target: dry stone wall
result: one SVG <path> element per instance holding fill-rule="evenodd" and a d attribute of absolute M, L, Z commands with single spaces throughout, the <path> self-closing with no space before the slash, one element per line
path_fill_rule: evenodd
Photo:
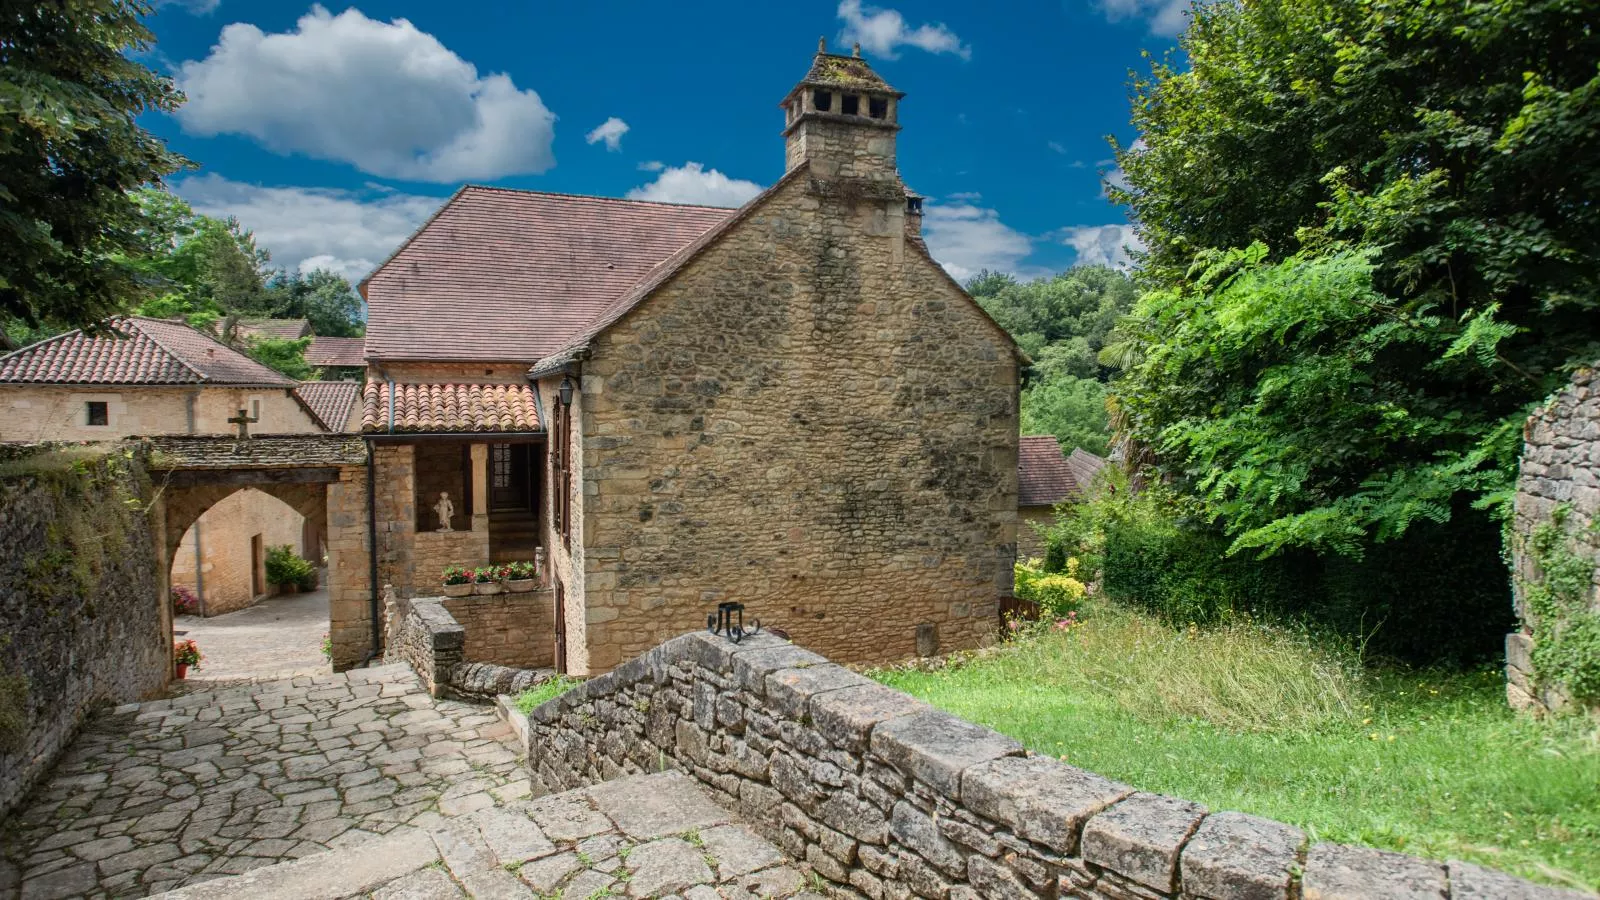
<path fill-rule="evenodd" d="M 1570 385 L 1533 414 L 1527 424 L 1510 540 L 1514 567 L 1513 587 L 1520 629 L 1507 637 L 1507 695 L 1512 707 L 1536 712 L 1561 711 L 1583 706 L 1600 715 L 1600 371 L 1590 367 L 1576 372 Z"/>
<path fill-rule="evenodd" d="M 0 818 L 8 813 L 98 706 L 142 700 L 162 690 L 171 674 L 170 622 L 158 557 L 161 509 L 151 507 L 151 486 L 144 470 L 144 454 L 134 447 L 61 449 L 0 446 L 0 671 Z"/>
<path fill-rule="evenodd" d="M 537 624 L 550 617 L 550 591 L 539 591 L 458 598 L 429 597 L 402 599 L 391 587 L 386 590 L 386 659 L 411 666 L 432 696 L 491 702 L 499 695 L 519 693 L 555 674 L 549 667 L 553 635 L 546 629 L 540 634 Z"/>
<path fill-rule="evenodd" d="M 1319 843 L 1285 824 L 1148 793 L 1025 751 L 1012 739 L 949 715 L 781 640 L 763 634 L 737 644 L 701 632 L 674 639 L 532 711 L 526 748 L 536 787 L 551 792 L 672 766 L 695 776 L 723 803 L 737 809 L 788 853 L 834 884 L 873 899 L 971 900 L 981 897 L 1073 897 L 1112 900 L 1322 898 L 1551 898 L 1576 896 L 1461 862 L 1439 863 L 1371 849 Z"/>
<path fill-rule="evenodd" d="M 464 656 L 467 661 L 493 664 L 514 668 L 534 669 L 554 665 L 553 591 L 530 591 L 485 596 L 475 595 L 458 598 L 443 598 L 442 605 L 465 630 Z"/>

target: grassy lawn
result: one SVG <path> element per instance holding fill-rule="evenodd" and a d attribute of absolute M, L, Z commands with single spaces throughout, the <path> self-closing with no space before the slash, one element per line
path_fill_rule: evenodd
<path fill-rule="evenodd" d="M 938 672 L 878 671 L 873 676 L 935 705 L 1013 736 L 1033 750 L 1142 788 L 1293 823 L 1317 839 L 1364 844 L 1434 858 L 1459 858 L 1501 868 L 1541 881 L 1593 889 L 1600 885 L 1600 736 L 1593 722 L 1571 720 L 1541 723 L 1514 716 L 1506 707 L 1500 673 L 1363 672 L 1348 654 L 1327 653 L 1296 633 L 1248 623 L 1207 630 L 1175 630 L 1119 607 L 1096 603 L 1085 610 L 1084 623 L 1068 631 L 1039 630 L 997 650 Z"/>

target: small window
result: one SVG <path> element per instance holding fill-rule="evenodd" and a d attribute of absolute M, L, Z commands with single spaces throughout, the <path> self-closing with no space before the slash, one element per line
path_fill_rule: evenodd
<path fill-rule="evenodd" d="M 855 95 L 842 95 L 841 102 L 841 112 L 846 115 L 859 115 L 859 97 Z"/>
<path fill-rule="evenodd" d="M 814 93 L 814 105 L 816 110 L 826 112 L 831 110 L 832 104 L 832 96 L 831 92 L 817 89 Z"/>
<path fill-rule="evenodd" d="M 882 119 L 886 117 L 887 113 L 887 98 L 873 97 L 869 99 L 869 117 L 877 119 Z"/>
<path fill-rule="evenodd" d="M 87 415 L 86 421 L 88 426 L 108 426 L 108 403 L 101 401 L 88 401 L 86 405 Z"/>
<path fill-rule="evenodd" d="M 250 417 L 253 419 L 259 420 L 260 414 L 260 403 L 259 399 L 251 399 L 251 410 Z"/>

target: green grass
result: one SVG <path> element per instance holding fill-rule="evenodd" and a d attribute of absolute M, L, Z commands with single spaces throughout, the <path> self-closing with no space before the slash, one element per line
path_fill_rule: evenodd
<path fill-rule="evenodd" d="M 1436 858 L 1461 858 L 1550 883 L 1593 889 L 1600 885 L 1600 734 L 1592 721 L 1574 719 L 1540 722 L 1513 714 L 1505 705 L 1502 675 L 1493 670 L 1470 673 L 1362 671 L 1351 653 L 1320 650 L 1304 635 L 1247 622 L 1209 630 L 1175 630 L 1119 607 L 1096 603 L 1085 610 L 1086 622 L 1070 632 L 1040 630 L 994 652 L 937 672 L 891 670 L 872 673 L 881 680 L 957 714 L 1015 737 L 1031 749 L 1145 789 L 1294 823 L 1316 839 L 1362 844 Z"/>
<path fill-rule="evenodd" d="M 525 715 L 544 703 L 561 695 L 582 682 L 562 675 L 557 675 L 519 694 L 515 701 L 518 709 Z"/>

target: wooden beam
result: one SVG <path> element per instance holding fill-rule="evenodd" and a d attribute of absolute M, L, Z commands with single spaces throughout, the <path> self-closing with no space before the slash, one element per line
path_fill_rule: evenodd
<path fill-rule="evenodd" d="M 242 485 L 332 483 L 339 481 L 340 467 L 297 467 L 270 469 L 178 469 L 167 472 L 167 484 L 173 487 L 185 487 L 227 485 Z"/>

